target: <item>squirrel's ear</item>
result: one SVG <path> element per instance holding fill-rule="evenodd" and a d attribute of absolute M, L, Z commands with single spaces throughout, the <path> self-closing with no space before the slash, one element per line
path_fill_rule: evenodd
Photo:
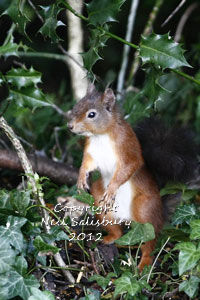
<path fill-rule="evenodd" d="M 113 90 L 111 88 L 107 88 L 104 92 L 103 95 L 102 100 L 105 105 L 106 105 L 106 109 L 110 111 L 111 111 L 113 107 L 115 104 L 115 96 Z"/>
<path fill-rule="evenodd" d="M 87 89 L 87 94 L 91 94 L 96 91 L 95 85 L 94 84 L 90 82 Z"/>

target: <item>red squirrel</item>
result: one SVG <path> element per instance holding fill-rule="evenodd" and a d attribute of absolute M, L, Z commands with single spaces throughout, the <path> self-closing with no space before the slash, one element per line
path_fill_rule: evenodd
<path fill-rule="evenodd" d="M 79 174 L 77 186 L 79 190 L 90 190 L 95 200 L 95 206 L 101 206 L 105 204 L 117 206 L 117 211 L 108 211 L 106 214 L 106 219 L 112 221 L 123 219 L 125 221 L 134 221 L 142 223 L 150 223 L 154 226 L 156 237 L 163 226 L 164 222 L 162 203 L 158 186 L 153 176 L 147 167 L 144 160 L 140 143 L 135 133 L 131 127 L 123 118 L 117 107 L 114 94 L 112 89 L 108 88 L 102 93 L 97 92 L 93 86 L 84 98 L 79 101 L 74 107 L 71 112 L 68 127 L 75 134 L 86 136 L 83 159 Z M 142 244 L 142 254 L 138 269 L 142 270 L 144 266 L 152 264 L 153 257 L 151 255 L 155 247 L 156 239 Z M 123 235 L 123 225 L 113 225 L 109 224 L 105 228 L 108 234 L 102 241 L 106 244 L 110 244 Z M 87 180 L 90 172 L 96 169 L 100 171 L 101 177 L 89 187 Z M 96 216 L 100 221 L 104 219 L 105 213 L 103 212 Z"/>

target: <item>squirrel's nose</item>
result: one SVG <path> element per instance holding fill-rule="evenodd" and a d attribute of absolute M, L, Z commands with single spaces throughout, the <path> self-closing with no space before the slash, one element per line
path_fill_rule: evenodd
<path fill-rule="evenodd" d="M 68 127 L 71 131 L 73 128 L 73 123 L 72 122 L 68 122 Z"/>

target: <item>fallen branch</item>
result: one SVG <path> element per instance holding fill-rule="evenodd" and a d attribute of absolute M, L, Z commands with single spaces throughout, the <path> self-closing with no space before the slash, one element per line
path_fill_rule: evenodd
<path fill-rule="evenodd" d="M 72 185 L 76 183 L 78 176 L 78 172 L 75 168 L 64 163 L 52 161 L 51 159 L 45 157 L 29 154 L 28 159 L 32 165 L 33 171 L 37 173 L 41 176 L 45 176 L 49 178 L 54 182 L 59 184 L 63 184 Z M 0 168 L 2 168 L 14 170 L 23 171 L 24 169 L 21 164 L 20 160 L 16 152 L 9 150 L 4 150 L 0 149 Z"/>

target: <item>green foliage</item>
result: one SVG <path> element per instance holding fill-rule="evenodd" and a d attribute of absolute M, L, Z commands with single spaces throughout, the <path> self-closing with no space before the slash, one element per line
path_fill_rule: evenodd
<path fill-rule="evenodd" d="M 89 278 L 89 281 L 96 281 L 100 287 L 104 290 L 105 290 L 109 283 L 112 277 L 116 277 L 117 275 L 114 273 L 112 272 L 108 274 L 106 275 L 108 276 L 104 277 L 100 275 L 94 275 Z"/>
<path fill-rule="evenodd" d="M 57 20 L 57 15 L 64 9 L 60 7 L 59 7 L 57 3 L 49 6 L 40 6 L 42 10 L 41 14 L 44 19 L 44 24 L 39 30 L 40 33 L 45 37 L 49 37 L 52 42 L 57 43 L 60 39 L 56 32 L 56 29 L 58 26 L 65 25 L 63 22 Z"/>
<path fill-rule="evenodd" d="M 157 68 L 162 68 L 160 69 L 165 70 L 166 68 L 175 69 L 184 66 L 190 67 L 190 66 L 185 59 L 183 55 L 183 51 L 184 52 L 181 48 L 179 44 L 175 43 L 169 35 L 170 34 L 161 35 L 157 35 L 153 33 L 151 35 L 146 37 L 142 37 L 139 53 L 143 64 L 150 63 L 154 64 Z"/>
<path fill-rule="evenodd" d="M 29 297 L 28 300 L 55 300 L 55 297 L 48 291 L 43 291 L 43 292 L 33 287 L 31 289 L 32 296 Z"/>
<path fill-rule="evenodd" d="M 87 4 L 87 8 L 89 20 L 90 24 L 95 25 L 102 25 L 108 22 L 112 22 L 116 21 L 116 17 L 120 9 L 120 8 L 126 0 L 104 0 L 100 1 L 96 0 L 94 0 Z"/>
<path fill-rule="evenodd" d="M 145 242 L 151 240 L 155 238 L 155 234 L 153 225 L 148 223 L 144 224 L 134 222 L 131 223 L 131 228 L 128 232 L 128 233 L 124 235 L 116 241 L 117 244 L 122 245 L 132 245 L 142 242 L 140 241 Z"/>

